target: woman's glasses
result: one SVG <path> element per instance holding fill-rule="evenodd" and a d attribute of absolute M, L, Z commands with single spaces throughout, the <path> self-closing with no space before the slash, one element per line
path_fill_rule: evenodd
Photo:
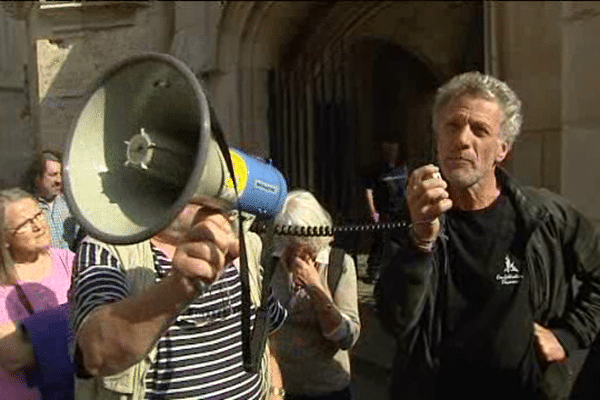
<path fill-rule="evenodd" d="M 14 234 L 22 234 L 28 232 L 33 231 L 34 225 L 37 226 L 41 223 L 44 217 L 44 213 L 41 209 L 40 211 L 30 218 L 27 219 L 15 228 L 11 229 L 7 229 Z"/>

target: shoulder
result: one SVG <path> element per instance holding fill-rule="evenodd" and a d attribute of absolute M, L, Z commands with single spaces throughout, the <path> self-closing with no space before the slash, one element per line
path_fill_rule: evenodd
<path fill-rule="evenodd" d="M 348 272 L 347 270 L 349 269 L 354 272 L 355 264 L 354 260 L 349 254 L 345 253 L 344 254 L 344 263 L 343 261 L 344 268 L 344 272 Z"/>
<path fill-rule="evenodd" d="M 50 254 L 53 259 L 62 261 L 63 262 L 67 263 L 71 263 L 75 257 L 75 253 L 67 249 L 50 248 Z"/>
<path fill-rule="evenodd" d="M 249 268 L 261 269 L 262 247 L 262 240 L 259 235 L 254 232 L 246 231 L 244 234 L 247 252 L 249 263 Z"/>
<path fill-rule="evenodd" d="M 75 253 L 67 249 L 50 248 L 50 254 L 52 262 L 52 266 L 56 269 L 65 270 L 70 277 L 75 257 Z"/>
<path fill-rule="evenodd" d="M 553 219 L 566 220 L 581 215 L 569 200 L 562 196 L 546 188 L 522 185 L 514 178 L 504 170 L 500 169 L 497 172 L 497 176 L 501 181 L 505 191 L 514 202 L 516 208 L 525 214 L 538 219 L 550 217 Z"/>
<path fill-rule="evenodd" d="M 248 249 L 253 250 L 261 250 L 262 248 L 262 241 L 260 237 L 257 233 L 250 231 L 246 231 L 245 233 L 245 237 L 247 241 Z"/>
<path fill-rule="evenodd" d="M 362 181 L 367 184 L 371 184 L 378 178 L 382 171 L 381 168 L 381 164 L 376 164 L 378 165 L 370 165 L 363 170 L 364 171 L 362 175 L 361 176 Z"/>
<path fill-rule="evenodd" d="M 529 200 L 530 208 L 524 213 L 534 217 L 534 223 L 539 222 L 538 226 L 545 227 L 541 231 L 552 237 L 559 237 L 563 243 L 567 243 L 583 255 L 590 255 L 594 254 L 594 258 L 600 251 L 600 232 L 595 224 L 572 204 L 570 200 L 551 191 L 543 188 L 530 188 L 523 188 L 523 192 Z"/>
<path fill-rule="evenodd" d="M 9 293 L 13 290 L 13 286 L 11 285 L 4 284 L 0 284 L 0 302 L 2 302 L 7 298 Z"/>
<path fill-rule="evenodd" d="M 106 253 L 116 259 L 116 253 L 114 247 L 105 243 L 95 239 L 87 235 L 81 242 L 78 250 L 77 257 L 79 263 L 95 262 L 99 260 L 101 254 Z"/>
<path fill-rule="evenodd" d="M 64 195 L 60 194 L 61 195 L 58 195 L 48 203 L 49 208 L 50 207 L 59 207 L 63 209 L 69 210 L 68 204 L 65 199 Z"/>
<path fill-rule="evenodd" d="M 342 276 L 356 276 L 355 268 L 355 264 L 353 258 L 341 248 L 337 247 L 330 247 L 323 252 L 327 258 L 327 267 L 329 271 L 333 271 L 333 268 L 339 268 L 338 273 Z M 340 260 L 341 262 L 340 264 L 338 260 L 338 265 L 331 265 L 335 263 L 335 259 Z M 317 260 L 319 261 L 320 257 L 318 255 Z M 320 256 L 324 259 L 326 257 Z"/>
<path fill-rule="evenodd" d="M 566 220 L 570 218 L 574 215 L 581 216 L 581 214 L 575 207 L 570 200 L 546 188 L 530 187 L 522 187 L 521 190 L 528 200 L 529 206 L 532 210 L 548 214 L 550 217 L 561 220 Z"/>

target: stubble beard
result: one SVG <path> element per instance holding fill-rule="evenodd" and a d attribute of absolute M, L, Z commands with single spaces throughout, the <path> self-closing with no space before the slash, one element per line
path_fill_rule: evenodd
<path fill-rule="evenodd" d="M 449 171 L 444 177 L 449 185 L 451 187 L 458 190 L 463 190 L 471 187 L 477 184 L 482 178 L 482 174 L 478 173 L 478 171 L 473 170 L 469 170 L 465 168 L 459 168 Z"/>

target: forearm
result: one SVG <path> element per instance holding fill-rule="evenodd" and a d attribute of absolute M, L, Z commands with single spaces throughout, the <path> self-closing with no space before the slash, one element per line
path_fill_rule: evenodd
<path fill-rule="evenodd" d="M 373 190 L 371 189 L 366 189 L 365 192 L 366 197 L 369 208 L 371 214 L 377 213 L 377 211 L 374 202 L 373 194 Z"/>
<path fill-rule="evenodd" d="M 309 285 L 305 288 L 309 295 L 317 316 L 322 333 L 326 335 L 334 331 L 345 321 L 340 311 L 334 303 L 328 289 L 322 285 Z"/>
<path fill-rule="evenodd" d="M 21 371 L 35 364 L 35 357 L 33 348 L 20 326 L 16 326 L 11 323 L 0 327 L 0 367 L 7 372 L 16 372 Z"/>
<path fill-rule="evenodd" d="M 275 346 L 269 345 L 270 352 L 269 356 L 270 372 L 271 388 L 271 392 L 269 396 L 269 400 L 274 400 L 283 399 L 283 396 L 281 395 L 284 384 L 282 374 L 277 360 L 277 356 L 275 352 Z"/>
<path fill-rule="evenodd" d="M 575 289 L 574 298 L 567 302 L 567 307 L 558 318 L 554 318 L 547 322 L 567 351 L 590 347 L 600 331 L 600 234 L 595 225 L 575 209 L 561 197 L 553 199 L 558 202 L 561 219 L 551 218 L 548 223 L 544 224 L 544 232 L 557 226 L 562 230 L 559 236 L 563 238 L 562 247 L 564 261 L 562 265 L 553 267 L 558 269 L 564 266 L 566 278 L 574 275 L 581 284 Z M 557 196 L 544 190 L 546 196 L 551 197 Z"/>
<path fill-rule="evenodd" d="M 77 343 L 81 351 L 83 364 L 88 373 L 101 376 L 114 374 L 123 371 L 141 360 L 151 349 L 163 333 L 172 323 L 176 317 L 196 296 L 196 289 L 190 280 L 173 270 L 171 274 L 139 296 L 101 306 L 91 312 L 78 331 Z"/>
<path fill-rule="evenodd" d="M 424 307 L 427 295 L 431 290 L 434 258 L 432 254 L 423 253 L 411 247 L 407 238 L 401 245 L 395 244 L 395 251 L 392 255 L 390 264 L 381 271 L 381 275 L 376 285 L 375 292 L 378 314 L 384 327 L 394 335 L 403 335 L 414 326 L 420 317 Z"/>

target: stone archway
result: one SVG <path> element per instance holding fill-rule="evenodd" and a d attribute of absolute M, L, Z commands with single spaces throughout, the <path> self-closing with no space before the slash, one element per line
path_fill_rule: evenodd
<path fill-rule="evenodd" d="M 433 160 L 433 154 L 430 106 L 436 89 L 442 82 L 441 78 L 423 62 L 422 58 L 390 40 L 376 37 L 362 37 L 353 40 L 356 51 L 354 55 L 355 75 L 371 75 L 371 82 L 364 82 L 364 79 L 357 79 L 357 85 L 363 85 L 363 97 L 371 104 L 362 110 L 363 120 L 360 130 L 360 148 L 371 150 L 358 157 L 360 170 L 377 161 L 378 143 L 384 141 L 400 142 L 401 157 L 411 165 L 417 165 L 423 162 Z"/>
<path fill-rule="evenodd" d="M 335 215 L 356 218 L 366 215 L 360 184 L 361 168 L 374 158 L 373 96 L 380 98 L 384 92 L 390 101 L 387 105 L 387 135 L 392 135 L 392 126 L 401 124 L 399 114 L 406 114 L 405 134 L 408 157 L 416 164 L 432 160 L 429 107 L 434 87 L 450 76 L 467 69 L 468 49 L 474 47 L 470 42 L 472 21 L 478 21 L 481 2 L 364 2 L 226 2 L 218 24 L 215 54 L 216 67 L 210 79 L 218 112 L 222 117 L 232 143 L 263 157 L 276 160 L 291 184 L 316 191 Z M 340 145 L 349 146 L 344 158 L 327 157 L 323 166 L 320 154 L 338 154 Z M 393 62 L 373 63 L 374 51 L 387 52 Z M 331 121 L 345 120 L 352 129 L 331 129 Z M 353 175 L 349 181 L 339 187 L 340 175 Z M 406 66 L 399 71 L 394 69 L 394 63 Z M 364 56 L 365 47 L 371 48 L 369 57 Z M 389 86 L 381 78 L 388 75 Z M 377 76 L 373 87 L 373 71 Z M 322 127 L 316 126 L 320 117 Z M 334 175 L 323 178 L 322 173 Z"/>

